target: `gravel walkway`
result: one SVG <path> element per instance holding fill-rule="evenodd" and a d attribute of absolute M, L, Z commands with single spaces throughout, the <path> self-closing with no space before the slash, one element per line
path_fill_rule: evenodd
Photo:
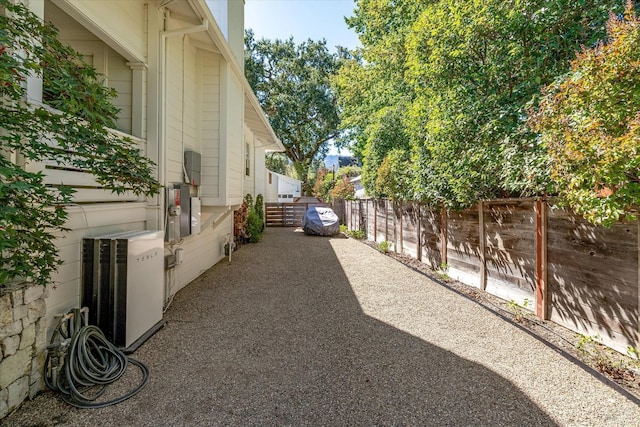
<path fill-rule="evenodd" d="M 168 426 L 258 425 L 262 426 L 443 425 L 521 426 L 532 425 L 597 426 L 640 426 L 640 407 L 526 333 L 470 301 L 353 239 L 307 236 L 292 229 L 269 229 L 261 243 L 245 246 L 235 253 L 231 265 L 221 262 L 177 294 L 165 317 L 169 323 L 138 350 L 134 357 L 148 365 L 152 375 L 144 391 L 126 402 L 103 409 L 81 410 L 69 407 L 50 391 L 42 394 L 2 422 L 6 426 L 58 425 L 81 426 Z"/>

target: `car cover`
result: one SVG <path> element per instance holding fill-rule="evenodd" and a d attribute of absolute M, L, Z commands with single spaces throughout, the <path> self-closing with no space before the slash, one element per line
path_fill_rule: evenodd
<path fill-rule="evenodd" d="M 325 236 L 330 236 L 338 234 L 340 230 L 339 225 L 339 218 L 331 208 L 323 207 L 310 207 L 303 216 L 302 221 L 302 227 L 305 234 Z"/>

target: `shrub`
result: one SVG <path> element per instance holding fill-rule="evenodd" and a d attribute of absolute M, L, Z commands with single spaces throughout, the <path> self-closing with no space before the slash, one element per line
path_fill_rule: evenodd
<path fill-rule="evenodd" d="M 378 250 L 383 253 L 385 253 L 389 252 L 390 246 L 390 242 L 389 242 L 385 240 L 385 241 L 380 242 L 378 245 Z"/>
<path fill-rule="evenodd" d="M 263 231 L 263 221 L 255 209 L 250 209 L 247 220 L 247 232 L 249 236 L 249 241 L 252 243 L 256 243 L 260 241 L 262 237 Z"/>
<path fill-rule="evenodd" d="M 640 82 L 640 21 L 630 0 L 627 4 L 624 18 L 611 15 L 607 25 L 607 43 L 601 43 L 590 49 L 583 49 L 572 63 L 571 72 L 561 81 L 547 88 L 545 96 L 538 110 L 530 113 L 530 123 L 532 128 L 539 133 L 550 154 L 552 169 L 552 178 L 556 185 L 561 204 L 567 205 L 593 223 L 608 226 L 623 216 L 633 218 L 640 199 L 640 95 L 638 89 Z"/>

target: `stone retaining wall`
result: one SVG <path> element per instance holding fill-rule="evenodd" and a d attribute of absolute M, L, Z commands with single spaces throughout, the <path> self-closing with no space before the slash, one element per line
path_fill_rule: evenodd
<path fill-rule="evenodd" d="M 32 398 L 40 391 L 44 389 L 44 364 L 46 353 L 47 340 L 46 319 L 46 287 L 37 285 L 26 288 L 11 290 L 0 290 L 0 420 L 22 404 L 27 397 Z"/>

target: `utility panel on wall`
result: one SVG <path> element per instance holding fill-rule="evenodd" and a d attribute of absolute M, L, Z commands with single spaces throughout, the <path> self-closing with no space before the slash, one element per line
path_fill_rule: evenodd
<path fill-rule="evenodd" d="M 186 177 L 191 185 L 199 186 L 201 183 L 201 155 L 194 151 L 185 151 L 184 156 L 184 165 Z"/>

